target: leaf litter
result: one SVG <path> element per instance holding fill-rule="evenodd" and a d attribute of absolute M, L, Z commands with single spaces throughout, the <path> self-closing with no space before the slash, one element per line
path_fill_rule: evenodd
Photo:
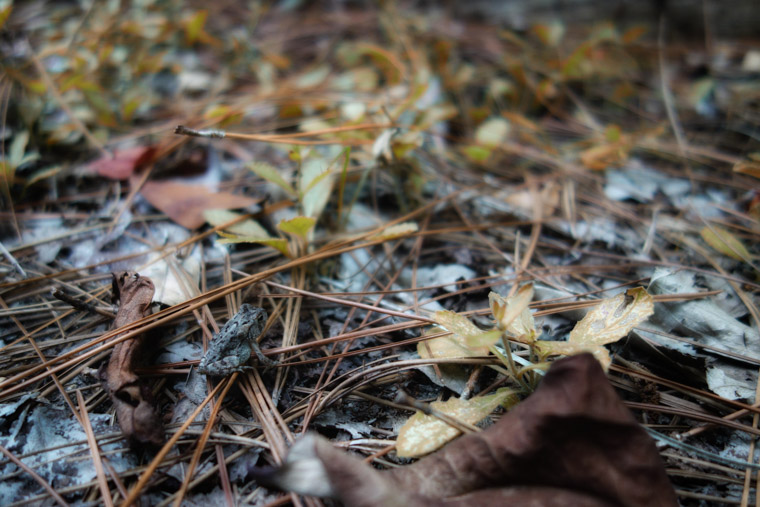
<path fill-rule="evenodd" d="M 273 486 L 359 505 L 526 501 L 629 505 L 681 504 L 755 502 L 758 368 L 757 247 L 760 200 L 757 191 L 757 57 L 738 27 L 711 26 L 710 51 L 671 14 L 661 28 L 644 14 L 610 22 L 601 6 L 594 22 L 576 22 L 565 12 L 550 20 L 516 2 L 517 17 L 493 6 L 447 6 L 428 11 L 405 1 L 369 6 L 226 6 L 143 2 L 115 11 L 108 5 L 5 3 L 0 6 L 4 76 L 0 83 L 2 122 L 0 336 L 0 504 L 46 502 L 52 489 L 70 503 L 266 503 L 287 501 Z M 206 379 L 196 369 L 211 339 L 244 303 L 262 307 L 270 315 L 257 341 L 277 367 Z M 122 307 L 111 302 L 110 273 L 132 270 L 154 282 L 153 311 L 109 329 Z M 153 449 L 130 448 L 114 414 L 147 408 L 167 431 Z M 125 383 L 105 392 L 96 371 L 141 335 L 148 346 Z M 348 454 L 359 455 L 383 472 L 357 465 Z M 297 483 L 271 479 L 301 469 Z M 607 370 L 606 375 L 584 351 L 592 351 Z M 333 444 L 307 436 L 316 430 Z"/>

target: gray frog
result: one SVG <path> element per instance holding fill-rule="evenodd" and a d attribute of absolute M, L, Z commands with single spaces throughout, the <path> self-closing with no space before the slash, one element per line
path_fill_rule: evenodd
<path fill-rule="evenodd" d="M 251 357 L 252 349 L 258 359 L 259 363 L 268 368 L 278 364 L 262 354 L 257 342 L 267 320 L 267 314 L 264 309 L 247 304 L 243 304 L 236 315 L 227 322 L 218 334 L 214 335 L 208 350 L 201 360 L 198 369 L 203 374 L 214 376 L 225 376 L 235 372 L 241 372 L 250 367 L 245 365 Z"/>

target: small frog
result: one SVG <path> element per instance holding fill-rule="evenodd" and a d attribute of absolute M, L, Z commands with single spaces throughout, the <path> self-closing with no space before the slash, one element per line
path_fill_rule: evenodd
<path fill-rule="evenodd" d="M 262 354 L 257 342 L 257 339 L 262 332 L 267 319 L 267 314 L 264 309 L 247 304 L 243 304 L 236 315 L 227 322 L 218 334 L 214 335 L 208 350 L 200 362 L 198 369 L 203 374 L 214 376 L 225 376 L 235 372 L 241 372 L 246 368 L 252 368 L 246 365 L 251 356 L 252 349 L 258 359 L 259 363 L 268 368 L 278 364 Z"/>

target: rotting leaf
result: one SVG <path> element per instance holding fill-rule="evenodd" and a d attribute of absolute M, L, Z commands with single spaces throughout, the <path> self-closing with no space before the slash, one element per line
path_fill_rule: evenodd
<path fill-rule="evenodd" d="M 438 449 L 459 435 L 460 431 L 434 416 L 416 412 L 400 429 L 396 444 L 396 452 L 399 457 L 410 458 L 423 456 Z M 512 389 L 502 388 L 493 394 L 464 400 L 457 398 L 452 398 L 444 402 L 434 402 L 429 405 L 437 411 L 450 416 L 459 421 L 469 424 L 475 424 L 485 418 L 499 406 L 504 404 L 513 405 L 518 401 Z"/>
<path fill-rule="evenodd" d="M 679 505 L 653 440 L 622 403 L 596 361 L 585 354 L 556 361 L 536 391 L 485 431 L 464 436 L 435 453 L 411 465 L 380 472 L 337 449 L 320 437 L 309 435 L 296 443 L 280 470 L 259 470 L 255 475 L 258 483 L 303 494 L 336 498 L 349 507 L 370 507 L 392 505 L 418 506 L 521 505 L 548 506 L 564 505 L 654 507 Z"/>
<path fill-rule="evenodd" d="M 189 229 L 195 229 L 203 225 L 206 221 L 203 215 L 204 211 L 210 209 L 224 209 L 245 208 L 257 204 L 261 200 L 226 192 L 215 192 L 203 185 L 195 185 L 187 184 L 176 181 L 147 181 L 140 190 L 141 195 L 155 207 L 165 213 L 175 222 Z"/>
<path fill-rule="evenodd" d="M 700 234 L 704 241 L 710 245 L 715 250 L 722 254 L 739 261 L 748 261 L 752 256 L 743 243 L 726 229 L 718 226 L 710 225 L 712 226 L 706 226 L 701 229 Z"/>
<path fill-rule="evenodd" d="M 616 341 L 625 336 L 635 327 L 643 322 L 654 313 L 654 300 L 643 287 L 636 287 L 614 297 L 601 301 L 599 305 L 593 307 L 571 331 L 567 342 L 541 341 L 535 343 L 536 350 L 542 355 L 570 355 L 586 351 L 592 352 L 603 365 L 605 370 L 609 367 L 610 361 L 609 355 L 603 346 Z"/>

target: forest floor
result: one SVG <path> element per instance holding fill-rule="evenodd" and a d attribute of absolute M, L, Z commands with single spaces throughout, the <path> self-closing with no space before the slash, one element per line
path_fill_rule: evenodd
<path fill-rule="evenodd" d="M 760 347 L 759 273 L 760 195 L 760 53 L 758 41 L 724 37 L 680 38 L 664 23 L 529 19 L 518 29 L 442 6 L 425 10 L 402 2 L 310 8 L 294 2 L 243 8 L 236 2 L 145 2 L 18 2 L 0 8 L 2 169 L 0 183 L 0 504 L 214 505 L 319 505 L 322 500 L 277 491 L 270 475 L 302 434 L 316 432 L 381 470 L 406 466 L 463 433 L 480 433 L 529 402 L 542 377 L 560 357 L 590 350 L 601 362 L 611 385 L 639 423 L 628 429 L 655 442 L 661 460 L 646 465 L 665 472 L 683 505 L 756 503 L 760 464 L 757 454 Z M 547 455 L 526 470 L 527 483 L 601 496 L 593 487 L 554 471 Z M 610 431 L 612 409 L 599 415 L 597 443 L 615 449 L 625 434 Z M 559 441 L 551 451 L 572 465 L 593 459 Z M 639 454 L 621 444 L 619 451 L 636 467 Z M 277 365 L 264 365 L 250 339 Z M 568 384 L 568 394 L 599 387 Z"/>

